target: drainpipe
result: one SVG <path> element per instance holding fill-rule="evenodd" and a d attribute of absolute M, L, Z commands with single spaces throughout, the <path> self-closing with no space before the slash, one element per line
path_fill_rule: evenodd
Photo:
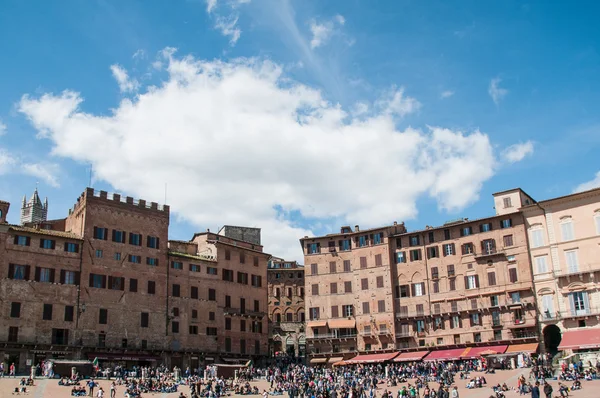
<path fill-rule="evenodd" d="M 78 338 L 75 342 L 81 341 L 81 345 L 80 354 L 81 356 L 83 344 L 81 334 L 79 330 L 79 319 L 82 312 L 80 311 L 81 291 L 82 277 L 83 259 L 84 245 L 85 241 L 82 241 L 79 258 L 79 283 L 77 287 L 76 311 L 76 322 L 75 329 L 79 335 Z"/>

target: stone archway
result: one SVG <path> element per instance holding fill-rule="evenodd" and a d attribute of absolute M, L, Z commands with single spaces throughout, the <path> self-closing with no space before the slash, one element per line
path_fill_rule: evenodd
<path fill-rule="evenodd" d="M 560 329 L 557 325 L 547 325 L 543 330 L 543 335 L 546 353 L 547 352 L 554 354 L 558 351 L 558 347 L 561 341 L 562 337 Z"/>

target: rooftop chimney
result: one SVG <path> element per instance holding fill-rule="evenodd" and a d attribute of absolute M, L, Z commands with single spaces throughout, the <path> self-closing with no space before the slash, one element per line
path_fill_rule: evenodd
<path fill-rule="evenodd" d="M 359 232 L 360 230 L 359 229 L 359 225 L 355 225 L 355 232 Z"/>
<path fill-rule="evenodd" d="M 394 221 L 393 224 L 395 226 L 399 225 L 398 224 L 397 221 Z"/>

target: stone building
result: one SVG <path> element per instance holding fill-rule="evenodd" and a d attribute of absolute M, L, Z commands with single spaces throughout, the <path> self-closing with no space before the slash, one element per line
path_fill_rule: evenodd
<path fill-rule="evenodd" d="M 102 364 L 147 365 L 163 363 L 171 367 L 200 366 L 207 362 L 245 361 L 251 358 L 258 359 L 267 355 L 267 254 L 262 252 L 262 246 L 239 241 L 208 232 L 197 234 L 188 242 L 168 241 L 169 207 L 88 188 L 79 198 L 66 219 L 16 226 L 5 223 L 9 204 L 0 201 L 0 249 L 3 255 L 0 259 L 0 314 L 4 327 L 0 328 L 1 355 L 16 362 L 22 371 L 29 361 L 37 362 L 45 357 L 98 358 Z"/>
<path fill-rule="evenodd" d="M 519 188 L 504 193 L 512 199 L 513 206 L 507 207 L 500 203 L 495 204 L 504 214 L 520 211 L 525 219 L 525 225 L 528 232 L 530 252 L 541 327 L 540 334 L 546 350 L 552 352 L 558 350 L 572 350 L 594 360 L 600 350 L 600 293 L 598 289 L 598 280 L 600 273 L 600 188 L 537 202 L 532 200 L 526 203 L 520 199 L 527 195 Z"/>
<path fill-rule="evenodd" d="M 20 220 L 21 225 L 24 225 L 28 223 L 38 223 L 43 222 L 47 220 L 48 206 L 48 200 L 46 197 L 43 203 L 39 198 L 37 187 L 28 202 L 25 195 L 24 198 L 23 196 L 21 209 Z"/>
<path fill-rule="evenodd" d="M 304 301 L 305 292 L 304 273 L 304 267 L 294 261 L 289 261 L 279 258 L 270 258 L 267 275 L 268 286 L 269 342 L 269 353 L 271 357 L 286 356 L 304 358 L 306 350 L 306 338 L 305 329 L 306 323 Z"/>

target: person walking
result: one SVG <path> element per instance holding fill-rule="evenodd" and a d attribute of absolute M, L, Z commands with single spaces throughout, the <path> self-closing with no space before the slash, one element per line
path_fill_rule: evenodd
<path fill-rule="evenodd" d="M 16 370 L 14 362 L 13 364 L 12 362 L 9 368 L 9 377 L 12 376 L 12 377 L 16 377 L 15 372 L 16 374 Z"/>
<path fill-rule="evenodd" d="M 451 398 L 459 398 L 459 393 L 457 387 L 458 386 L 454 386 L 454 387 L 451 393 Z"/>
<path fill-rule="evenodd" d="M 531 398 L 540 398 L 539 381 L 536 381 L 534 386 L 531 389 Z"/>
<path fill-rule="evenodd" d="M 99 389 L 97 393 L 97 398 L 104 398 L 104 392 L 102 387 L 99 387 Z"/>
<path fill-rule="evenodd" d="M 543 391 L 546 396 L 546 398 L 551 398 L 553 390 L 552 386 L 546 381 L 544 386 Z"/>
<path fill-rule="evenodd" d="M 110 388 L 110 396 L 111 398 L 115 398 L 116 396 L 116 386 L 115 382 L 112 382 Z"/>

